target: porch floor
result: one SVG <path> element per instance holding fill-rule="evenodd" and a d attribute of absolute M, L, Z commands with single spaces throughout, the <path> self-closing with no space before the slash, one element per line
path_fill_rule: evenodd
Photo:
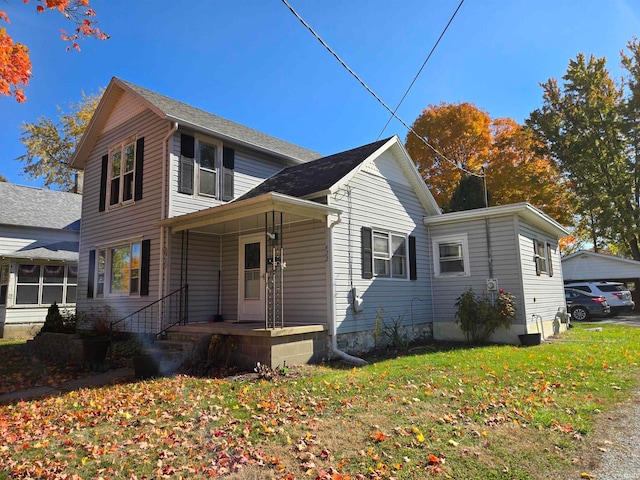
<path fill-rule="evenodd" d="M 226 322 L 196 323 L 172 327 L 168 332 L 169 338 L 190 337 L 208 337 L 209 345 L 214 336 L 229 342 L 224 348 L 229 348 L 230 363 L 242 368 L 252 368 L 259 362 L 273 368 L 286 365 L 290 366 L 320 362 L 327 354 L 327 326 L 323 324 L 286 326 L 282 328 L 268 329 L 264 328 L 264 322 L 259 321 L 251 322 Z M 219 340 L 216 345 L 223 345 Z"/>

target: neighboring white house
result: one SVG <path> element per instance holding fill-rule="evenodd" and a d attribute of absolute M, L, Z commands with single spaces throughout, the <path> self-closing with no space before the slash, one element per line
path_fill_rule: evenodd
<path fill-rule="evenodd" d="M 37 332 L 44 322 L 48 308 L 53 302 L 70 311 L 75 310 L 80 221 L 81 196 L 76 194 L 16 185 L 0 181 L 0 337 L 8 338 L 32 335 Z"/>
<path fill-rule="evenodd" d="M 632 295 L 636 306 L 640 304 L 640 262 L 633 260 L 613 255 L 597 253 L 589 251 L 581 250 L 562 258 L 562 269 L 565 282 L 582 281 L 617 281 L 625 283 L 632 291 Z"/>
<path fill-rule="evenodd" d="M 450 304 L 439 314 L 443 299 L 435 290 L 442 279 L 434 275 L 433 230 L 447 231 L 446 222 L 431 226 L 430 219 L 449 218 L 453 229 L 471 228 L 468 238 L 475 239 L 476 220 L 455 214 L 443 216 L 397 136 L 326 157 L 211 114 L 114 77 L 110 83 L 71 161 L 73 168 L 85 170 L 78 286 L 78 309 L 87 310 L 109 306 L 121 321 L 118 328 L 157 334 L 177 322 L 202 323 L 223 318 L 228 332 L 232 323 L 270 332 L 273 342 L 285 347 L 292 335 L 313 333 L 316 344 L 322 336 L 334 353 L 357 353 L 373 348 L 379 339 L 381 322 L 400 322 L 404 333 L 431 337 L 433 324 L 450 323 L 449 333 L 455 332 L 451 307 L 456 297 L 444 296 Z M 512 269 L 527 268 L 525 236 L 542 240 L 542 254 L 548 250 L 557 255 L 557 237 L 567 233 L 549 218 L 529 205 L 503 211 L 511 219 L 510 250 L 514 253 Z M 521 287 L 530 280 L 528 275 L 512 275 L 523 294 L 552 292 L 551 299 L 536 300 L 546 307 L 533 312 L 529 307 L 522 315 L 540 314 L 547 323 L 553 320 L 550 310 L 564 307 L 561 276 L 552 277 L 546 272 L 532 283 L 546 282 L 548 286 Z M 482 255 L 481 249 L 470 248 L 469 286 L 489 277 L 474 255 Z M 532 222 L 531 231 L 525 221 L 517 225 L 516 217 Z M 559 266 L 559 256 L 551 261 Z"/>
<path fill-rule="evenodd" d="M 452 340 L 459 339 L 459 330 L 450 320 L 455 314 L 454 302 L 468 288 L 472 288 L 476 293 L 494 295 L 502 289 L 514 295 L 517 305 L 517 322 L 508 330 L 495 332 L 493 340 L 517 343 L 517 335 L 527 333 L 542 333 L 544 338 L 558 331 L 558 311 L 566 308 L 564 294 L 560 252 L 558 245 L 559 238 L 568 235 L 568 231 L 544 213 L 527 203 L 520 203 L 445 214 L 437 217 L 425 218 L 434 253 L 434 315 L 434 335 L 435 339 Z M 450 267 L 452 260 L 455 267 Z"/>

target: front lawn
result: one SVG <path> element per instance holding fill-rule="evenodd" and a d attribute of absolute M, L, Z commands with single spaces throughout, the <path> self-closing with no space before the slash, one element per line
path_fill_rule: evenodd
<path fill-rule="evenodd" d="M 640 375 L 640 329 L 603 324 L 602 331 L 589 331 L 590 324 L 580 324 L 555 342 L 527 348 L 506 346 L 467 348 L 426 347 L 407 356 L 380 361 L 364 368 L 324 366 L 296 369 L 276 381 L 195 378 L 182 376 L 76 391 L 57 397 L 0 407 L 0 478 L 180 478 L 205 478 L 222 475 L 238 479 L 376 479 L 380 478 L 531 479 L 579 478 L 583 467 L 580 458 L 594 440 L 593 430 L 603 413 L 630 397 Z"/>

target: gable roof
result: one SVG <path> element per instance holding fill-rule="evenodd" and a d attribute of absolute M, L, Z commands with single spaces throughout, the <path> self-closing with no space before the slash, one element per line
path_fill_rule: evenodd
<path fill-rule="evenodd" d="M 266 193 L 274 192 L 300 198 L 304 198 L 317 193 L 326 191 L 357 167 L 382 146 L 391 138 L 382 140 L 295 166 L 287 167 L 261 183 L 240 197 L 236 201 L 259 196 Z"/>
<path fill-rule="evenodd" d="M 462 221 L 478 219 L 503 215 L 516 215 L 524 219 L 531 224 L 559 238 L 570 234 L 567 229 L 543 212 L 527 202 L 519 203 L 468 210 L 456 212 L 446 213 L 436 217 L 425 217 L 423 222 L 427 225 L 440 225 Z"/>
<path fill-rule="evenodd" d="M 155 113 L 160 117 L 172 122 L 176 122 L 181 126 L 193 129 L 200 132 L 213 135 L 234 143 L 265 152 L 299 163 L 319 158 L 320 154 L 253 129 L 142 87 L 115 77 L 113 77 L 102 98 L 93 116 L 85 133 L 78 144 L 70 163 L 75 168 L 82 168 L 88 154 L 99 135 L 103 126 L 117 102 L 124 92 L 129 92 L 137 96 Z"/>
<path fill-rule="evenodd" d="M 80 231 L 81 204 L 83 198 L 77 194 L 0 182 L 0 225 L 7 225 L 76 231 Z"/>

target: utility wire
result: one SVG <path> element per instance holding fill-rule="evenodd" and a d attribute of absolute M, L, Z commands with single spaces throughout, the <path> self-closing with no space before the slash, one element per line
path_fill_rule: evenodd
<path fill-rule="evenodd" d="M 470 175 L 478 177 L 482 177 L 482 175 L 477 174 L 466 169 L 447 157 L 430 144 L 426 139 L 422 137 L 412 128 L 408 125 L 369 87 L 365 83 L 329 46 L 305 21 L 293 8 L 286 0 L 281 0 L 291 12 L 307 29 L 329 52 L 383 107 L 407 129 L 418 138 L 435 153 L 448 162 L 460 170 Z"/>
<path fill-rule="evenodd" d="M 458 6 L 454 12 L 437 40 L 418 71 L 407 89 L 399 102 L 393 111 L 392 115 L 390 116 L 379 135 L 378 134 L 377 141 L 381 137 L 384 132 L 397 111 L 403 102 L 429 60 L 458 12 L 465 0 L 461 0 Z"/>

